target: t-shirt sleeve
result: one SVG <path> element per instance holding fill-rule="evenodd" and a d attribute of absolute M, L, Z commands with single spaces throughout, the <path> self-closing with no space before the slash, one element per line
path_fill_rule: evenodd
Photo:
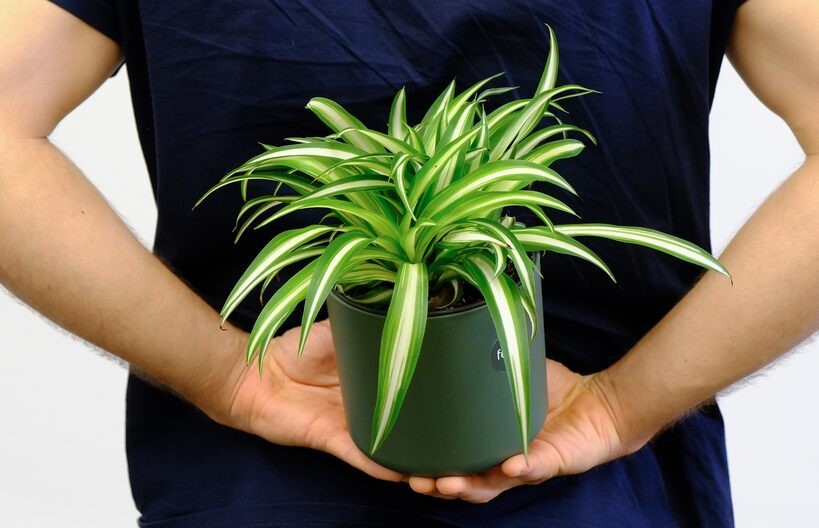
<path fill-rule="evenodd" d="M 49 0 L 53 3 L 59 6 L 85 22 L 101 33 L 107 36 L 119 44 L 122 45 L 118 13 L 115 0 Z"/>

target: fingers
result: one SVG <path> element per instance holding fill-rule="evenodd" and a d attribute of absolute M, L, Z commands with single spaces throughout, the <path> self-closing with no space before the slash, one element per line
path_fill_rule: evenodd
<path fill-rule="evenodd" d="M 499 468 L 495 467 L 482 473 L 468 476 L 458 476 L 435 478 L 413 476 L 409 477 L 409 485 L 415 492 L 434 497 L 448 500 L 459 499 L 474 503 L 484 503 L 490 501 L 506 490 L 524 484 L 520 479 L 510 479 L 501 472 Z"/>
<path fill-rule="evenodd" d="M 513 456 L 500 465 L 478 474 L 463 476 L 442 477 L 438 479 L 414 476 L 408 478 L 409 486 L 417 493 L 444 499 L 452 499 L 456 498 L 474 503 L 484 503 L 493 499 L 505 491 L 516 486 L 538 484 L 562 473 L 563 462 L 557 450 L 551 445 L 545 442 L 536 442 L 530 448 L 528 463 L 522 454 Z"/>
<path fill-rule="evenodd" d="M 443 477 L 437 480 L 436 485 L 438 492 L 448 496 L 453 496 L 472 503 L 485 503 L 493 499 L 506 490 L 525 484 L 522 480 L 515 478 L 510 478 L 503 474 L 499 467 L 494 467 L 482 473 L 464 476 Z"/>
<path fill-rule="evenodd" d="M 413 491 L 429 496 L 446 500 L 454 500 L 458 498 L 457 496 L 446 495 L 439 492 L 436 486 L 436 479 L 427 477 L 411 476 L 408 479 L 408 483 Z"/>
<path fill-rule="evenodd" d="M 510 478 L 516 478 L 529 484 L 539 483 L 561 474 L 564 466 L 562 459 L 558 451 L 550 444 L 546 442 L 534 442 L 530 447 L 528 463 L 522 454 L 516 455 L 506 460 L 501 466 L 502 473 Z"/>

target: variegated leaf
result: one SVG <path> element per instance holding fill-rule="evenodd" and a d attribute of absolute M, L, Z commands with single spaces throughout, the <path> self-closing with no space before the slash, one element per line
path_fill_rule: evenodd
<path fill-rule="evenodd" d="M 420 352 L 427 319 L 428 301 L 428 279 L 426 266 L 422 263 L 402 263 L 398 270 L 396 281 L 386 319 L 381 341 L 377 397 L 373 416 L 370 454 L 375 453 L 390 433 L 400 410 L 415 369 Z"/>

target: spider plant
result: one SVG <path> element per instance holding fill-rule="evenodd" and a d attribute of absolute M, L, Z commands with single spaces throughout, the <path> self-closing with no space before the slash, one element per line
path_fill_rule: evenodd
<path fill-rule="evenodd" d="M 332 132 L 324 137 L 297 137 L 284 146 L 263 145 L 264 151 L 228 173 L 199 199 L 198 204 L 217 189 L 239 183 L 244 204 L 237 216 L 237 240 L 252 224 L 256 230 L 296 211 L 315 208 L 331 211 L 319 224 L 280 232 L 269 241 L 239 279 L 220 312 L 223 323 L 253 289 L 262 283 L 262 292 L 285 266 L 306 262 L 300 270 L 268 299 L 254 324 L 246 350 L 247 363 L 257 359 L 261 368 L 268 343 L 299 304 L 304 303 L 298 355 L 302 352 L 312 324 L 333 287 L 355 303 L 382 310 L 387 315 L 381 340 L 378 389 L 372 423 L 370 455 L 380 447 L 394 425 L 418 360 L 429 310 L 446 310 L 461 302 L 468 284 L 481 294 L 487 305 L 500 342 L 518 424 L 522 450 L 526 455 L 529 408 L 529 345 L 536 326 L 533 252 L 552 251 L 587 260 L 615 280 L 605 261 L 575 238 L 600 237 L 648 247 L 727 275 L 727 270 L 708 252 L 685 240 L 647 228 L 601 224 L 553 224 L 546 212 L 552 209 L 576 215 L 568 204 L 531 187 L 537 181 L 577 195 L 572 186 L 550 166 L 556 161 L 578 155 L 586 142 L 597 143 L 591 132 L 562 121 L 554 111 L 563 111 L 561 101 L 595 92 L 576 84 L 556 85 L 559 47 L 550 27 L 550 53 L 533 97 L 513 100 L 487 113 L 484 104 L 490 97 L 513 91 L 514 87 L 488 88 L 491 76 L 458 93 L 453 80 L 414 126 L 407 123 L 405 89 L 399 91 L 392 102 L 386 132 L 371 130 L 332 99 L 314 98 L 306 105 Z M 524 226 L 503 211 L 515 205 L 532 211 L 538 225 Z M 276 182 L 276 192 L 248 199 L 248 184 L 253 181 Z M 285 185 L 289 194 L 279 192 Z"/>

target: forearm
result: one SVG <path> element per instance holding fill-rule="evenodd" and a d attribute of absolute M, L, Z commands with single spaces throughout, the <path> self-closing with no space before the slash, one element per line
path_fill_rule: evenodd
<path fill-rule="evenodd" d="M 736 381 L 761 368 L 794 347 L 819 328 L 819 164 L 819 156 L 809 156 L 803 166 L 769 198 L 741 229 L 719 258 L 733 275 L 733 285 L 724 277 L 709 271 L 672 310 L 617 363 L 605 371 L 603 380 L 611 385 L 615 415 L 621 417 L 620 431 L 636 432 L 644 440 L 668 423 Z"/>
<path fill-rule="evenodd" d="M 125 360 L 138 370 L 165 385 L 218 419 L 226 410 L 219 407 L 228 400 L 219 393 L 231 385 L 225 374 L 237 364 L 244 345 L 245 333 L 228 325 L 226 331 L 220 331 L 218 314 L 192 291 L 138 241 L 87 179 L 46 139 L 10 138 L 0 139 L 0 281 L 14 294 L 64 328 Z"/>

